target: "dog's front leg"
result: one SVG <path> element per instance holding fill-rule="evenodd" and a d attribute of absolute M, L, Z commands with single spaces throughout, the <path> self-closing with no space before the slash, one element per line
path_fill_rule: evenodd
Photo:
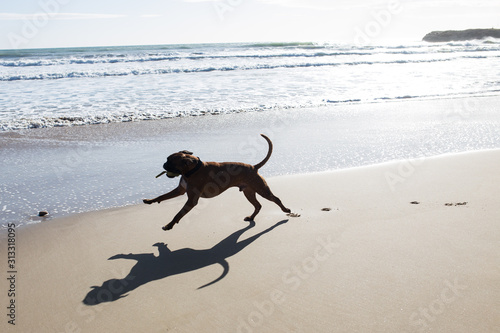
<path fill-rule="evenodd" d="M 164 231 L 172 229 L 174 225 L 180 221 L 192 208 L 196 206 L 201 195 L 193 193 L 188 193 L 188 199 L 184 206 L 183 207 L 175 216 L 171 222 L 163 227 L 162 228 Z"/>
<path fill-rule="evenodd" d="M 156 198 L 152 199 L 145 199 L 142 201 L 146 204 L 151 204 L 156 202 L 159 203 L 162 201 L 174 198 L 178 196 L 183 195 L 186 191 L 184 187 L 178 186 L 178 187 L 171 191 Z"/>

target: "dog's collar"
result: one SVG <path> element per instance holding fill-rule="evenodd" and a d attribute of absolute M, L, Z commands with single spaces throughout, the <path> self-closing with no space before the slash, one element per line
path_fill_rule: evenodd
<path fill-rule="evenodd" d="M 196 166 L 191 170 L 184 174 L 184 178 L 185 177 L 187 178 L 191 176 L 200 169 L 203 164 L 203 162 L 198 157 L 198 161 Z"/>

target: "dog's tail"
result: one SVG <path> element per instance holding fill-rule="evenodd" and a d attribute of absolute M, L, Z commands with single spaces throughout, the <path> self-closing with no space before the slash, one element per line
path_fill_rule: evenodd
<path fill-rule="evenodd" d="M 273 149 L 273 145 L 271 141 L 266 135 L 262 134 L 260 135 L 268 142 L 269 148 L 267 155 L 261 162 L 253 166 L 257 170 L 263 166 L 264 166 L 271 156 Z"/>

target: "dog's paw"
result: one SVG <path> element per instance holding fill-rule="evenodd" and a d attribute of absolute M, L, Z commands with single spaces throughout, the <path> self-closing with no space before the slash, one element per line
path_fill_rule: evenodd
<path fill-rule="evenodd" d="M 162 230 L 167 231 L 167 230 L 171 230 L 175 224 L 175 222 L 172 222 L 162 227 Z"/>
<path fill-rule="evenodd" d="M 289 217 L 300 217 L 301 215 L 297 213 L 293 213 L 291 212 L 287 214 L 285 214 Z"/>
<path fill-rule="evenodd" d="M 146 204 L 150 205 L 151 204 L 155 201 L 151 199 L 143 199 L 143 203 Z"/>

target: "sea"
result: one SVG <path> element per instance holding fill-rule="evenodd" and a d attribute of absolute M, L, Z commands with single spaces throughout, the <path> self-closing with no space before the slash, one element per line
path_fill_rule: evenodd
<path fill-rule="evenodd" d="M 496 40 L 438 44 L 421 42 L 403 45 L 368 46 L 333 44 L 303 43 L 262 43 L 171 45 L 10 50 L 0 51 L 0 130 L 5 131 L 24 129 L 160 119 L 183 116 L 244 112 L 248 111 L 325 105 L 330 103 L 372 102 L 385 100 L 497 94 L 500 90 L 500 42 Z"/>
<path fill-rule="evenodd" d="M 3 231 L 8 223 L 25 226 L 35 223 L 46 223 L 55 217 L 141 203 L 141 199 L 155 197 L 177 186 L 178 179 L 156 178 L 168 154 L 188 148 L 205 161 L 238 161 L 255 164 L 267 154 L 267 144 L 258 134 L 265 133 L 274 141 L 273 157 L 260 172 L 266 177 L 349 168 L 412 158 L 476 150 L 500 148 L 500 40 L 490 39 L 478 41 L 443 43 L 414 42 L 402 45 L 357 45 L 326 43 L 244 43 L 62 48 L 44 49 L 0 50 L 0 221 Z M 40 218 L 36 216 L 40 210 L 48 210 L 48 217 Z"/>

